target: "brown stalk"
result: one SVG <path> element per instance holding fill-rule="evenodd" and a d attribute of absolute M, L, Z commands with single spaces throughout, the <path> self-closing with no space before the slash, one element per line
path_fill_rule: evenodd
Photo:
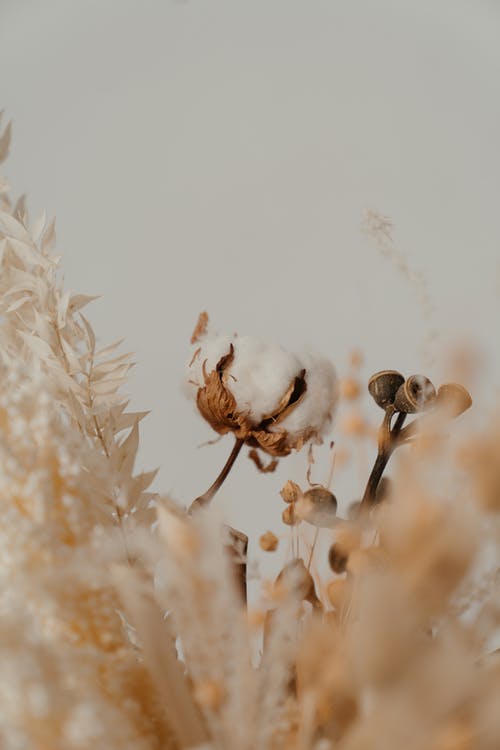
<path fill-rule="evenodd" d="M 243 446 L 245 441 L 240 438 L 236 438 L 233 448 L 228 458 L 221 471 L 213 483 L 206 492 L 193 501 L 189 509 L 190 514 L 196 509 L 208 505 L 225 481 Z"/>
<path fill-rule="evenodd" d="M 395 412 L 392 407 L 387 409 L 379 434 L 379 441 L 378 454 L 368 480 L 361 502 L 360 509 L 365 510 L 371 508 L 376 502 L 376 495 L 379 484 L 389 460 L 399 441 L 400 433 L 407 415 L 402 412 L 399 413 L 393 428 L 390 428 L 390 424 Z"/>

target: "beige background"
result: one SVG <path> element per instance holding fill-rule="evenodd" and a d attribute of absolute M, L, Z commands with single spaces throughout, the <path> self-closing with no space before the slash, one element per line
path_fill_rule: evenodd
<path fill-rule="evenodd" d="M 342 372 L 352 347 L 361 347 L 366 357 L 364 376 L 387 366 L 440 378 L 445 348 L 469 334 L 487 351 L 487 386 L 475 395 L 479 415 L 488 410 L 499 374 L 500 58 L 500 3 L 496 0 L 301 0 L 142 0 L 0 0 L 0 102 L 15 124 L 12 156 L 4 167 L 16 193 L 27 191 L 33 212 L 56 214 L 67 285 L 75 290 L 103 295 L 89 314 L 104 342 L 124 335 L 138 362 L 130 387 L 134 408 L 154 410 L 143 426 L 142 466 L 162 465 L 157 487 L 187 502 L 210 484 L 229 450 L 230 438 L 198 451 L 196 446 L 213 436 L 179 391 L 189 338 L 199 310 L 208 309 L 217 328 L 270 337 L 292 348 L 309 345 L 329 353 Z M 247 531 L 280 530 L 278 489 L 288 476 L 304 480 L 305 457 L 284 460 L 277 475 L 260 476 L 244 458 L 220 495 L 231 521 Z M 425 320 L 414 288 L 359 230 L 363 212 L 368 206 L 392 217 L 396 244 L 412 268 L 425 274 L 434 308 L 432 321 Z M 342 503 L 352 500 L 362 489 L 357 465 L 334 484 Z M 316 479 L 327 473 L 328 450 L 318 452 Z M 430 348 L 424 343 L 434 325 L 440 336 Z"/>

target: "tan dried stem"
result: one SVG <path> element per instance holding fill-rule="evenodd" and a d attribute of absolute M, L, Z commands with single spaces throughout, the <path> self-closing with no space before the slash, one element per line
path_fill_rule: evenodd
<path fill-rule="evenodd" d="M 245 442 L 242 438 L 236 438 L 233 448 L 225 464 L 216 479 L 206 492 L 194 500 L 189 509 L 189 513 L 204 506 L 208 505 L 223 484 L 236 460 Z"/>

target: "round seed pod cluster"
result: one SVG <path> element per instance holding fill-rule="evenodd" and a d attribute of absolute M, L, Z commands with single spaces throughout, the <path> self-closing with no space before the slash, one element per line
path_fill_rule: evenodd
<path fill-rule="evenodd" d="M 406 379 L 402 374 L 394 370 L 385 370 L 375 373 L 369 380 L 368 389 L 375 402 L 384 410 L 391 408 L 395 411 L 408 414 L 418 413 L 433 407 L 439 407 L 451 417 L 457 417 L 469 408 L 473 404 L 470 394 L 462 385 L 455 383 L 442 384 L 437 391 L 430 379 L 423 375 L 413 375 Z"/>

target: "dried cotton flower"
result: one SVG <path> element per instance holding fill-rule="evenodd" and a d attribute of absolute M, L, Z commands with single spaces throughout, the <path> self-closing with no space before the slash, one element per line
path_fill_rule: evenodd
<path fill-rule="evenodd" d="M 253 337 L 214 336 L 207 333 L 201 338 L 199 353 L 189 365 L 189 382 L 195 389 L 196 403 L 201 414 L 219 434 L 233 433 L 236 438 L 273 456 L 287 456 L 293 449 L 298 450 L 308 441 L 320 442 L 331 423 L 337 400 L 337 378 L 332 364 L 326 358 L 310 355 L 299 357 L 278 346 Z"/>

